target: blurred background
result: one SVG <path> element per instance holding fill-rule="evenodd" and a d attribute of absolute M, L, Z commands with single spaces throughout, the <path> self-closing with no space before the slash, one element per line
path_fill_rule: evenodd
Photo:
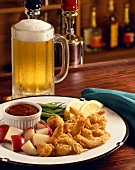
<path fill-rule="evenodd" d="M 108 0 L 79 0 L 79 9 L 78 16 L 76 20 L 75 29 L 75 33 L 80 36 L 84 38 L 84 63 L 91 62 L 96 62 L 116 59 L 120 59 L 124 57 L 135 57 L 135 49 L 134 42 L 132 44 L 132 47 L 122 46 L 119 40 L 118 44 L 115 49 L 111 48 L 107 49 L 104 41 L 106 34 L 104 34 L 105 28 L 107 23 L 106 22 L 109 18 L 110 12 L 108 9 Z M 4 73 L 11 72 L 11 26 L 16 23 L 23 19 L 27 18 L 24 12 L 25 11 L 24 6 L 24 0 L 0 0 L 0 73 Z M 61 0 L 42 0 L 43 5 L 41 9 L 41 13 L 38 19 L 46 21 L 52 24 L 55 28 L 55 32 L 64 35 L 66 27 L 64 19 L 62 15 L 61 6 Z M 114 12 L 117 18 L 119 27 L 119 31 L 118 33 L 120 38 L 121 33 L 121 29 L 124 25 L 124 4 L 129 2 L 130 7 L 129 11 L 130 21 L 130 25 L 132 25 L 132 31 L 134 34 L 135 22 L 135 0 L 114 0 Z M 89 41 L 88 37 L 91 35 L 85 35 L 86 30 L 90 29 L 92 27 L 91 24 L 92 17 L 91 13 L 91 9 L 92 5 L 96 7 L 96 26 L 101 30 L 102 34 L 102 46 L 99 51 L 98 49 L 93 52 L 90 45 L 88 43 L 88 47 L 90 50 L 85 49 L 86 46 Z M 86 39 L 88 39 L 87 41 L 86 43 Z M 133 42 L 134 38 L 133 36 Z"/>

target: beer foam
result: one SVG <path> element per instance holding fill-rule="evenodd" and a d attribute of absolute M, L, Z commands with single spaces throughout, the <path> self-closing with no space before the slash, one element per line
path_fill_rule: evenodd
<path fill-rule="evenodd" d="M 26 20 L 21 20 L 21 21 L 14 25 L 15 30 L 16 29 L 14 33 L 13 38 L 14 38 L 21 41 L 28 42 L 37 42 L 48 41 L 53 38 L 54 30 L 55 29 L 50 29 L 52 26 L 48 23 L 45 22 L 41 20 L 33 19 L 24 19 Z"/>

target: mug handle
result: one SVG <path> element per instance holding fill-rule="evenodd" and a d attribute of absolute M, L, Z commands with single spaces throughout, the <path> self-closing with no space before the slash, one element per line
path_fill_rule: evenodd
<path fill-rule="evenodd" d="M 62 61 L 61 72 L 60 70 L 59 74 L 55 75 L 54 79 L 54 83 L 58 83 L 62 81 L 67 76 L 69 67 L 69 47 L 68 42 L 66 38 L 59 34 L 55 34 L 54 38 L 54 42 L 57 43 L 61 43 L 62 47 Z"/>

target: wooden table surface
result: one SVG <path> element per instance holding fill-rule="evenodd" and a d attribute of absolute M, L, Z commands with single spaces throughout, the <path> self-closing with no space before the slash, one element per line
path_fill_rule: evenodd
<path fill-rule="evenodd" d="M 122 59 L 124 60 L 111 61 L 98 63 L 88 64 L 72 67 L 70 69 L 67 78 L 62 82 L 56 85 L 56 95 L 66 96 L 81 97 L 81 91 L 85 88 L 91 87 L 100 88 L 113 89 L 130 92 L 135 92 L 135 59 Z M 89 161 L 78 163 L 66 165 L 59 166 L 47 167 L 47 169 L 52 169 L 59 168 L 64 169 L 88 170 L 86 169 L 97 170 L 135 170 L 135 148 L 131 140 L 129 138 L 122 147 L 110 154 L 99 159 L 93 161 Z M 3 97 L 11 95 L 11 74 L 5 75 L 0 75 L 0 102 L 2 102 Z M 45 169 L 45 167 L 29 166 L 28 167 L 20 165 L 10 164 L 0 161 L 0 170 L 18 170 L 16 169 L 22 170 L 32 168 L 32 170 L 41 169 Z"/>

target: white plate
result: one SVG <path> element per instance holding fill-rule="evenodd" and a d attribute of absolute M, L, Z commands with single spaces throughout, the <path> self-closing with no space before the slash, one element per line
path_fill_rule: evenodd
<path fill-rule="evenodd" d="M 22 153 L 17 153 L 5 148 L 1 145 L 0 146 L 0 160 L 14 163 L 29 164 L 34 165 L 32 164 L 41 165 L 50 165 L 65 164 L 79 162 L 87 160 L 91 160 L 99 158 L 109 154 L 120 147 L 125 141 L 127 139 L 128 135 L 128 128 L 126 123 L 125 122 L 118 114 L 107 108 L 105 108 L 107 112 L 106 111 L 105 115 L 107 119 L 108 120 L 106 129 L 110 134 L 111 136 L 109 140 L 104 144 L 96 148 L 84 151 L 82 154 L 56 157 L 42 157 L 25 155 Z M 37 103 L 41 103 L 56 102 L 54 101 L 61 102 L 67 102 L 73 99 L 73 98 L 68 97 L 50 96 L 44 96 L 40 97 L 31 97 L 19 99 L 16 100 L 21 101 L 29 101 Z M 2 112 L 4 107 L 7 103 L 6 101 L 6 103 L 0 104 L 0 120 L 3 119 L 3 114 Z M 8 102 L 12 103 L 14 101 L 10 101 Z"/>

